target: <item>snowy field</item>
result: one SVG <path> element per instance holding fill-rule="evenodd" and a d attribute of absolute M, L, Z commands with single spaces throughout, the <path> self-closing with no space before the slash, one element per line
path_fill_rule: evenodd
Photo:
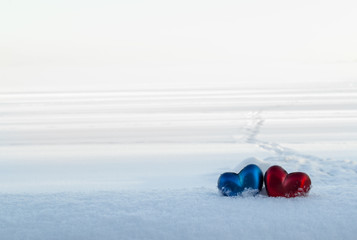
<path fill-rule="evenodd" d="M 277 240 L 294 239 L 357 240 L 357 2 L 353 0 L 303 0 L 297 1 L 275 0 L 230 0 L 222 1 L 188 0 L 173 1 L 157 0 L 145 1 L 89 0 L 1 0 L 0 8 L 0 240 L 135 240 L 258 239 Z M 251 163 L 258 164 L 264 173 L 271 165 L 280 165 L 289 172 L 303 171 L 311 177 L 312 187 L 308 196 L 289 199 L 268 197 L 264 188 L 258 196 L 224 197 L 218 193 L 217 181 L 221 173 L 239 170 Z"/>
<path fill-rule="evenodd" d="M 266 88 L 213 88 L 125 90 L 119 91 L 1 92 L 0 97 L 0 232 L 1 239 L 249 239 L 355 239 L 357 232 L 356 224 L 357 220 L 357 89 L 354 85 L 338 87 L 334 87 Z M 299 171 L 307 172 L 312 180 L 312 187 L 309 196 L 291 199 L 267 197 L 264 191 L 256 197 L 249 196 L 232 198 L 222 197 L 216 189 L 218 176 L 225 171 L 238 171 L 248 163 L 256 163 L 265 171 L 269 166 L 277 164 L 283 166 L 288 172 Z"/>

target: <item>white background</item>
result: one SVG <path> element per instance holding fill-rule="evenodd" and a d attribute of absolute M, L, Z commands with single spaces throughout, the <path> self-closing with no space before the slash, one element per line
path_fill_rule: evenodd
<path fill-rule="evenodd" d="M 355 85 L 357 52 L 357 4 L 354 0 L 328 1 L 309 0 L 297 1 L 271 0 L 237 1 L 116 1 L 112 0 L 94 1 L 70 0 L 58 1 L 32 0 L 3 0 L 0 4 L 0 77 L 1 91 L 92 90 L 110 90 L 148 88 L 179 88 L 213 86 L 218 82 L 227 86 L 248 87 L 304 86 L 301 82 L 312 82 L 320 86 L 327 86 L 332 81 L 337 82 L 344 87 Z"/>

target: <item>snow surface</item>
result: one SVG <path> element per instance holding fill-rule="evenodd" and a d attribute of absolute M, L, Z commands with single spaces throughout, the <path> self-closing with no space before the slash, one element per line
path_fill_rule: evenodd
<path fill-rule="evenodd" d="M 303 0 L 298 3 L 284 0 L 256 1 L 239 0 L 217 1 L 195 0 L 165 1 L 64 0 L 60 1 L 32 0 L 1 0 L 0 8 L 0 240 L 180 239 L 357 239 L 357 206 L 357 44 L 357 2 L 353 0 Z M 218 177 L 225 171 L 239 171 L 249 163 L 256 163 L 265 171 L 270 165 L 279 164 L 289 172 L 303 171 L 310 175 L 313 184 L 309 196 L 291 199 L 267 197 L 264 188 L 260 195 L 229 198 L 220 196 L 216 187 Z"/>
<path fill-rule="evenodd" d="M 355 239 L 357 216 L 357 89 L 353 86 L 348 88 L 250 89 L 232 88 L 186 89 L 71 92 L 1 92 L 0 99 L 0 237 L 4 239 L 232 239 Z M 248 196 L 231 198 L 223 197 L 218 193 L 216 186 L 219 175 L 226 171 L 238 171 L 248 163 L 256 163 L 265 171 L 269 166 L 279 164 L 289 172 L 303 171 L 310 175 L 312 186 L 309 196 L 291 199 L 267 197 L 264 191 L 256 197 Z"/>

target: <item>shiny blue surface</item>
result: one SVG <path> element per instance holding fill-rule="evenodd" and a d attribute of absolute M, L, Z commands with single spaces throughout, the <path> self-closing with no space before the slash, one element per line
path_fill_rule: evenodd
<path fill-rule="evenodd" d="M 247 190 L 251 191 L 254 195 L 261 191 L 263 183 L 263 174 L 261 170 L 258 166 L 254 164 L 250 164 L 241 170 L 238 174 L 233 172 L 228 172 L 224 173 L 219 177 L 218 182 L 218 188 L 224 196 L 236 196 L 240 194 L 244 191 Z"/>

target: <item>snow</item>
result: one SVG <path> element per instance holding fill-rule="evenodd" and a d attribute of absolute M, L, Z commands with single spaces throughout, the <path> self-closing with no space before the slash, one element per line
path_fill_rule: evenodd
<path fill-rule="evenodd" d="M 1 92 L 0 97 L 0 236 L 4 239 L 219 239 L 338 239 L 354 239 L 357 233 L 355 225 L 357 221 L 357 139 L 357 88 L 327 88 L 269 89 L 264 90 L 235 88 L 202 89 L 94 91 L 90 92 Z M 264 190 L 255 197 L 247 196 L 230 198 L 221 196 L 216 188 L 218 176 L 225 171 L 238 171 L 249 163 L 255 163 L 265 172 L 270 165 L 280 165 L 289 172 L 300 171 L 306 172 L 312 180 L 312 188 L 308 196 L 290 199 L 268 197 Z"/>
<path fill-rule="evenodd" d="M 356 0 L 302 0 L 298 4 L 286 0 L 256 1 L 237 0 L 219 1 L 190 0 L 172 1 L 155 0 L 151 1 L 75 0 L 54 1 L 34 0 L 7 0 L 0 3 L 0 240 L 24 240 L 175 239 L 357 239 L 357 61 Z M 265 172 L 271 165 L 280 165 L 289 172 L 302 171 L 311 176 L 312 188 L 308 196 L 290 199 L 268 197 L 264 188 L 255 198 L 248 195 L 231 198 L 220 196 L 217 187 L 218 177 L 224 172 L 240 170 L 253 162 Z"/>
<path fill-rule="evenodd" d="M 231 198 L 222 197 L 215 192 L 213 188 L 208 188 L 154 191 L 130 191 L 79 193 L 68 193 L 27 195 L 1 195 L 2 235 L 8 239 L 150 239 L 233 239 L 237 238 L 248 239 L 259 239 L 263 236 L 268 239 L 283 239 L 288 237 L 294 239 L 308 238 L 313 239 L 331 239 L 336 238 L 353 239 L 355 231 L 356 209 L 355 197 L 345 188 L 325 187 L 318 191 L 314 191 L 308 198 L 284 199 L 277 199 L 264 196 Z M 347 190 L 346 194 L 339 195 L 335 193 Z"/>

